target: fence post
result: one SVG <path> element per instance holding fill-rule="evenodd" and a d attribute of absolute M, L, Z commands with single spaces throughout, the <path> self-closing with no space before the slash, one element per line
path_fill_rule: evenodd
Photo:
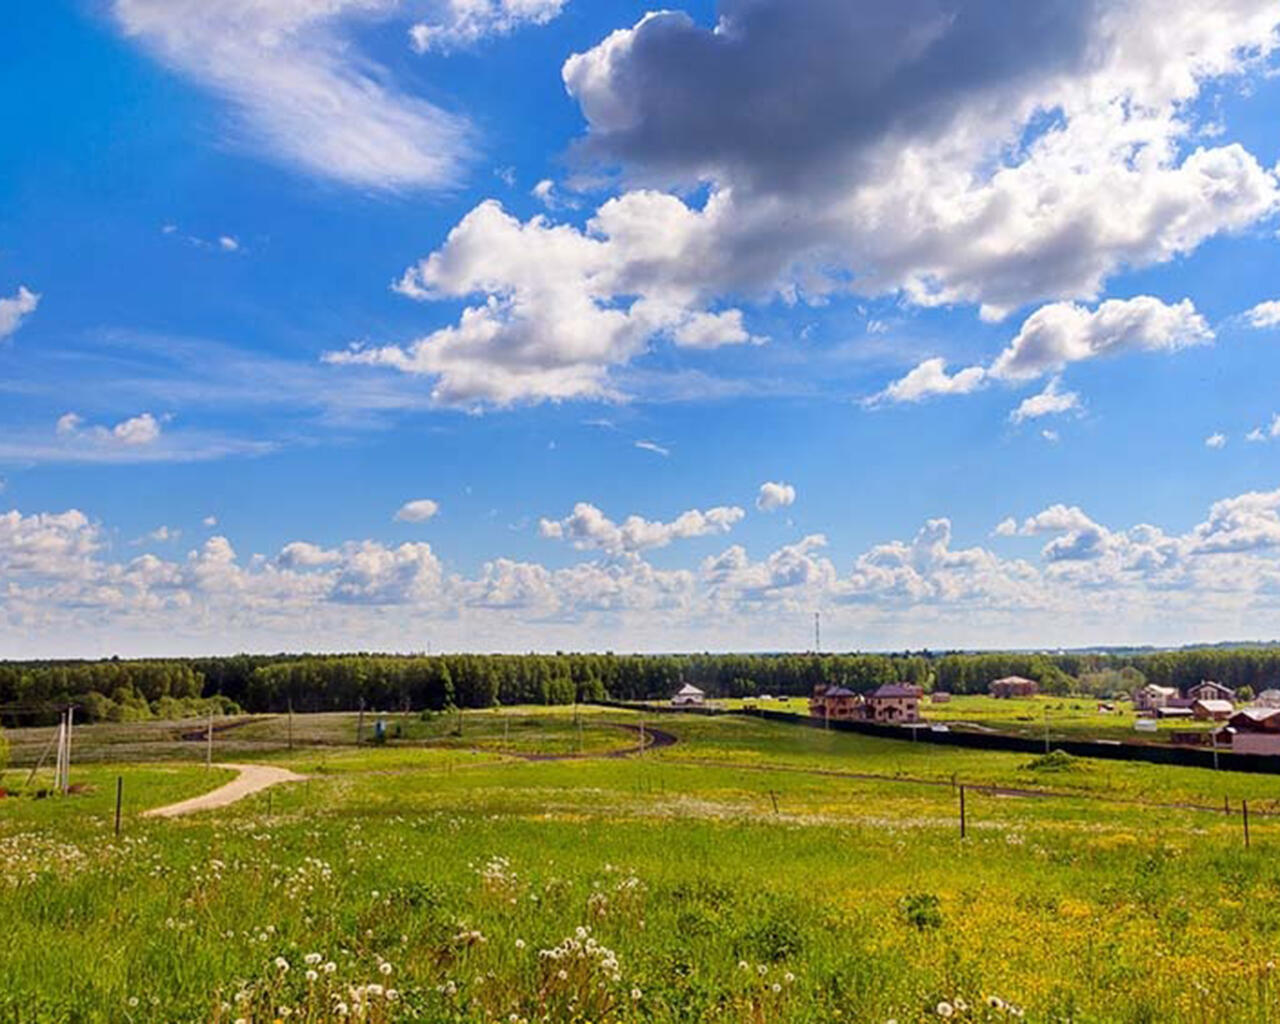
<path fill-rule="evenodd" d="M 962 783 L 959 788 L 960 822 L 960 834 L 962 839 L 966 837 L 967 831 L 965 791 L 965 787 Z"/>
<path fill-rule="evenodd" d="M 117 780 L 114 826 L 114 832 L 117 837 L 120 835 L 121 827 L 122 797 L 123 777 L 118 775 Z"/>
<path fill-rule="evenodd" d="M 1246 849 L 1250 847 L 1249 818 L 1247 800 L 1242 800 L 1242 818 L 1243 824 L 1244 842 Z"/>
<path fill-rule="evenodd" d="M 780 814 L 776 791 L 769 790 L 775 815 Z"/>

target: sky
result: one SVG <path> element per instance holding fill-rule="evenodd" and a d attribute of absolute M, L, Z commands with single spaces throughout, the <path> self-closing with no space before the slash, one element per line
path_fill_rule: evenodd
<path fill-rule="evenodd" d="M 13 0 L 0 60 L 0 657 L 98 657 L 277 651 L 811 650 L 817 613 L 825 650 L 1066 647 L 1275 639 L 1280 629 L 1280 8 L 1268 0 L 679 0 L 669 9 L 609 0 Z"/>

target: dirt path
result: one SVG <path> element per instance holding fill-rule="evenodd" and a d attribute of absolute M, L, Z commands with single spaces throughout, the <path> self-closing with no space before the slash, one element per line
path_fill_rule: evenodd
<path fill-rule="evenodd" d="M 624 724 L 611 724 L 611 727 L 630 732 L 643 742 L 638 745 L 615 750 L 592 753 L 544 754 L 535 753 L 507 755 L 530 761 L 549 761 L 611 759 L 629 757 L 647 751 L 671 746 L 677 743 L 678 739 L 674 734 L 647 726 Z"/>
<path fill-rule="evenodd" d="M 224 763 L 217 766 L 239 771 L 238 777 L 215 790 L 181 802 L 145 811 L 143 817 L 171 818 L 228 806 L 252 794 L 281 783 L 301 781 L 306 777 L 286 769 L 274 766 L 255 764 L 230 764 Z"/>

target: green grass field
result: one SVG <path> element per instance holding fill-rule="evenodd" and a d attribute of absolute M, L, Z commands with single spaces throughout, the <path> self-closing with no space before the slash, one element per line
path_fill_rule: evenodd
<path fill-rule="evenodd" d="M 1280 1019 L 1280 779 L 1150 765 L 1029 758 L 803 729 L 741 717 L 652 716 L 677 743 L 635 754 L 639 716 L 613 710 L 536 708 L 410 720 L 382 746 L 353 746 L 355 716 L 295 716 L 291 750 L 286 718 L 263 719 L 218 734 L 217 757 L 284 764 L 309 776 L 217 811 L 166 822 L 140 818 L 137 812 L 215 786 L 227 773 L 198 765 L 186 741 L 103 730 L 77 748 L 101 761 L 72 770 L 87 792 L 66 798 L 0 800 L 0 1020 L 27 1022 L 431 1021 L 436 1022 L 779 1022 L 991 1020 L 1102 1022 L 1262 1022 Z M 120 839 L 111 833 L 115 776 L 125 777 L 126 815 Z M 967 836 L 961 839 L 954 781 L 966 785 Z M 1239 810 L 1245 798 L 1253 813 L 1247 850 Z M 151 764 L 125 764 L 123 748 L 144 750 Z M 12 788 L 27 772 L 11 768 L 0 784 Z"/>

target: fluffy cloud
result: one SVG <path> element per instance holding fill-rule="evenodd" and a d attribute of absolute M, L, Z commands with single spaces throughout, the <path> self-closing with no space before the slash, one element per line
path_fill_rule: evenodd
<path fill-rule="evenodd" d="M 79 438 L 102 445 L 121 445 L 130 447 L 150 445 L 159 440 L 162 430 L 159 422 L 151 413 L 146 412 L 119 422 L 112 427 L 94 426 L 86 428 L 83 418 L 78 413 L 68 412 L 57 420 L 55 431 L 61 437 L 72 439 Z"/>
<path fill-rule="evenodd" d="M 655 193 L 633 193 L 605 204 L 582 231 L 538 217 L 522 224 L 493 200 L 480 205 L 452 230 L 443 248 L 408 269 L 396 286 L 401 294 L 420 300 L 484 298 L 464 310 L 458 322 L 405 346 L 357 347 L 325 356 L 328 363 L 385 366 L 434 379 L 433 399 L 448 404 L 492 403 L 500 405 L 548 400 L 617 398 L 608 372 L 644 353 L 653 337 L 664 332 L 682 347 L 705 348 L 751 341 L 736 309 L 711 313 L 702 307 L 711 299 L 686 277 L 675 255 L 686 251 L 691 258 L 712 258 L 697 254 L 699 218 L 676 198 Z"/>
<path fill-rule="evenodd" d="M 1264 329 L 1280 326 L 1280 300 L 1269 300 L 1257 304 L 1244 314 L 1247 321 L 1253 328 Z"/>
<path fill-rule="evenodd" d="M 409 29 L 412 46 L 419 52 L 446 51 L 473 44 L 488 36 L 508 34 L 524 24 L 546 24 L 560 14 L 568 0 L 446 0 L 435 20 L 416 23 Z"/>
<path fill-rule="evenodd" d="M 993 363 L 990 372 L 998 378 L 1017 381 L 1036 378 L 1062 369 L 1072 363 L 1129 351 L 1171 351 L 1213 340 L 1213 332 L 1188 298 L 1171 305 L 1151 296 L 1140 296 L 1126 300 L 1114 299 L 1103 302 L 1094 311 L 1070 302 L 1043 306 L 1028 317 L 1018 334 Z"/>
<path fill-rule="evenodd" d="M 9 298 L 0 298 L 0 341 L 16 332 L 26 318 L 37 309 L 41 296 L 20 285 L 16 294 Z"/>
<path fill-rule="evenodd" d="M 969 394 L 983 386 L 987 378 L 987 372 L 981 367 L 970 367 L 948 375 L 946 359 L 939 357 L 924 360 L 903 377 L 893 382 L 870 400 L 871 405 L 886 402 L 919 402 L 937 395 Z"/>
<path fill-rule="evenodd" d="M 1238 143 L 1195 147 L 1197 98 L 1215 81 L 1258 70 L 1274 48 L 1280 15 L 1271 0 L 1225 0 L 1209 9 L 1190 0 L 1061 0 L 1011 7 L 1000 0 L 908 0 L 889 9 L 867 0 L 722 0 L 713 30 L 676 11 L 654 13 L 565 62 L 563 78 L 589 124 L 577 159 L 619 171 L 631 189 L 605 203 L 582 228 L 537 217 L 522 224 L 490 200 L 470 211 L 439 249 L 404 276 L 400 290 L 423 300 L 468 300 L 457 323 L 405 344 L 364 346 L 328 356 L 334 362 L 392 367 L 431 378 L 435 400 L 462 405 L 619 397 L 610 370 L 631 363 L 659 337 L 690 348 L 752 340 L 728 298 L 823 302 L 834 294 L 900 295 L 921 306 L 971 302 L 991 318 L 1036 301 L 1054 300 L 997 367 L 1010 378 L 1038 375 L 1102 350 L 1094 335 L 1118 332 L 1117 346 L 1156 347 L 1155 332 L 1177 325 L 1185 341 L 1203 340 L 1208 330 L 1180 305 L 1166 324 L 1154 299 L 1090 313 L 1061 300 L 1096 298 L 1116 270 L 1174 260 L 1217 234 L 1247 229 L 1280 207 L 1277 176 Z M 937 363 L 899 391 L 903 397 L 976 388 L 982 377 L 972 367 L 953 378 Z M 700 205 L 678 198 L 706 188 Z"/>
<path fill-rule="evenodd" d="M 1078 410 L 1080 406 L 1080 398 L 1078 393 L 1060 390 L 1060 378 L 1052 378 L 1042 392 L 1024 399 L 1010 415 L 1010 420 L 1015 423 L 1020 423 L 1026 420 Z"/>
<path fill-rule="evenodd" d="M 767 512 L 771 512 L 780 508 L 793 505 L 796 499 L 796 489 L 791 485 L 780 482 L 766 482 L 760 486 L 756 502 L 757 509 Z"/>
<path fill-rule="evenodd" d="M 433 518 L 439 511 L 439 506 L 436 501 L 429 499 L 419 499 L 407 502 L 399 508 L 394 517 L 398 521 L 416 523 L 424 522 Z"/>
<path fill-rule="evenodd" d="M 1227 443 L 1227 436 L 1219 431 L 1207 436 L 1204 442 L 1205 446 L 1211 449 L 1217 450 L 1225 447 Z"/>
<path fill-rule="evenodd" d="M 632 514 L 619 525 L 590 503 L 579 502 L 571 515 L 561 520 L 540 519 L 539 533 L 546 538 L 567 540 L 580 550 L 597 549 L 611 555 L 631 554 L 645 550 L 664 547 L 676 540 L 726 533 L 746 515 L 740 507 L 719 506 L 706 510 L 688 510 L 670 522 L 652 521 Z"/>
<path fill-rule="evenodd" d="M 461 119 L 425 101 L 390 88 L 385 70 L 354 54 L 349 29 L 354 22 L 391 17 L 399 7 L 399 0 L 232 0 L 223 4 L 200 0 L 115 0 L 113 11 L 121 27 L 165 63 L 228 99 L 240 115 L 239 135 L 248 135 L 283 159 L 317 175 L 355 185 L 385 188 L 453 185 L 469 152 L 469 129 Z"/>
<path fill-rule="evenodd" d="M 968 394 L 993 380 L 1015 383 L 1058 372 L 1070 364 L 1127 351 L 1171 351 L 1212 341 L 1214 334 L 1188 299 L 1172 305 L 1147 295 L 1125 300 L 1109 299 L 1092 310 L 1074 303 L 1054 303 L 1040 307 L 1027 317 L 1018 333 L 989 367 L 971 366 L 949 375 L 944 358 L 929 358 L 869 400 L 872 405 L 887 402 L 918 402 L 935 395 Z M 1059 382 L 1055 378 L 1040 395 L 1026 399 L 1013 414 L 1014 422 L 1078 408 L 1079 395 L 1059 391 Z"/>
<path fill-rule="evenodd" d="M 1280 610 L 1280 490 L 1244 493 L 1215 502 L 1202 522 L 1180 534 L 1142 523 L 1126 528 L 1105 526 L 1080 508 L 1062 503 L 999 525 L 991 546 L 961 546 L 947 517 L 931 518 L 905 539 L 884 541 L 850 556 L 833 555 L 823 534 L 812 534 L 757 557 L 737 543 L 686 568 L 657 569 L 642 554 L 679 536 L 719 535 L 742 518 L 740 509 L 689 512 L 669 524 L 633 518 L 616 525 L 588 505 L 543 529 L 597 555 L 590 560 L 557 568 L 496 557 L 471 576 L 449 574 L 429 545 L 349 541 L 328 548 L 299 539 L 272 556 L 242 555 L 226 537 L 213 536 L 183 557 L 117 559 L 108 531 L 80 512 L 0 515 L 0 635 L 10 650 L 63 654 L 132 649 L 151 642 L 156 650 L 312 647 L 319 635 L 330 648 L 417 648 L 424 630 L 457 648 L 544 649 L 606 645 L 655 650 L 729 648 L 774 649 L 805 643 L 811 611 L 820 607 L 832 635 L 890 636 L 887 646 L 1057 645 L 1108 642 L 1173 642 L 1267 632 Z M 1023 543 L 1022 537 L 1044 541 L 1038 559 L 1011 557 L 996 548 Z"/>
<path fill-rule="evenodd" d="M 1279 15 L 1270 0 L 1227 0 L 1209 9 L 1190 0 L 1107 0 L 1009 5 L 996 0 L 908 0 L 889 9 L 867 0 L 721 0 L 714 29 L 674 10 L 651 14 L 565 63 L 564 79 L 589 123 L 579 154 L 651 181 L 679 186 L 711 181 L 714 199 L 733 213 L 708 223 L 725 254 L 717 263 L 688 271 L 821 293 L 849 278 L 858 293 L 902 291 L 919 303 L 979 302 L 991 316 L 1041 298 L 1092 297 L 1117 267 L 1166 261 L 1219 232 L 1240 229 L 1275 210 L 1276 178 L 1239 144 L 1191 148 L 1194 102 L 1207 82 L 1256 67 L 1275 46 Z"/>

